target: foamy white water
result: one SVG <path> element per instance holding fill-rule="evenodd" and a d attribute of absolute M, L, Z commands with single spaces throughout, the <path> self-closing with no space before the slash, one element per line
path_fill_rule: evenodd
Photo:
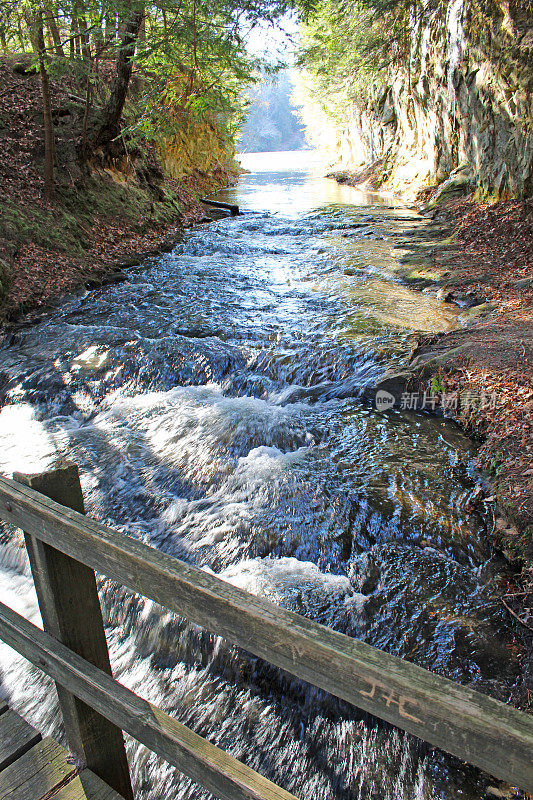
<path fill-rule="evenodd" d="M 512 634 L 495 598 L 491 579 L 506 567 L 487 547 L 482 521 L 466 507 L 475 481 L 472 444 L 446 421 L 395 412 L 383 415 L 360 402 L 361 391 L 390 366 L 403 364 L 412 347 L 411 333 L 449 330 L 456 322 L 449 305 L 395 283 L 390 237 L 414 220 L 412 212 L 314 175 L 312 153 L 246 156 L 250 170 L 238 187 L 219 196 L 240 204 L 244 215 L 188 230 L 173 252 L 151 260 L 122 284 L 69 298 L 34 326 L 19 326 L 0 342 L 0 472 L 42 471 L 64 455 L 79 463 L 88 513 L 130 535 L 207 570 L 240 587 L 336 629 L 486 691 L 506 691 L 519 676 L 519 663 L 508 645 Z M 305 800 L 477 799 L 485 793 L 488 778 L 314 689 L 102 578 L 99 587 L 115 677 L 225 749 Z M 6 647 L 0 649 L 1 693 L 46 734 L 62 735 L 53 685 Z M 207 794 L 128 739 L 136 795 L 143 800 L 205 798 Z M 1 599 L 36 623 L 40 621 L 19 532 L 1 527 L 0 592 Z"/>

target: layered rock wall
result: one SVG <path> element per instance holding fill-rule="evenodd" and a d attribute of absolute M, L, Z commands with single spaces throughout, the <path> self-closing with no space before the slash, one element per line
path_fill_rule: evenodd
<path fill-rule="evenodd" d="M 473 0 L 451 0 L 435 3 L 424 0 L 410 18 L 411 54 L 409 63 L 391 73 L 386 88 L 378 93 L 369 90 L 367 102 L 347 108 L 344 119 L 336 122 L 328 133 L 332 160 L 339 166 L 352 168 L 382 160 L 384 176 L 391 187 L 400 189 L 411 183 L 440 183 L 458 168 L 481 193 L 499 196 L 531 196 L 533 192 L 533 6 L 529 0 L 487 0 L 481 4 Z"/>

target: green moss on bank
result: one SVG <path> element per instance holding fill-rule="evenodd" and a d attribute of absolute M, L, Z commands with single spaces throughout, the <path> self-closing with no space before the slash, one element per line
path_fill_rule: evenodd
<path fill-rule="evenodd" d="M 187 191 L 185 201 L 174 191 L 163 183 L 117 182 L 107 175 L 86 178 L 77 188 L 58 186 L 53 205 L 47 206 L 33 202 L 19 203 L 1 196 L 2 214 L 0 220 L 0 320 L 12 319 L 19 313 L 41 303 L 47 292 L 42 286 L 43 277 L 34 278 L 40 286 L 22 292 L 25 299 L 21 300 L 21 284 L 28 281 L 29 272 L 22 280 L 17 273 L 19 259 L 36 247 L 41 251 L 36 257 L 35 275 L 40 272 L 39 261 L 49 264 L 51 285 L 58 287 L 51 294 L 71 288 L 91 276 L 113 271 L 113 263 L 120 263 L 136 249 L 138 259 L 146 249 L 145 240 L 150 242 L 149 249 L 156 247 L 158 238 L 164 238 L 169 230 L 182 222 L 185 214 L 190 212 L 190 202 L 195 203 L 195 192 Z M 115 254 L 108 263 L 104 263 L 98 241 L 103 235 L 108 239 Z M 58 280 L 58 272 L 63 266 L 53 266 L 55 253 L 62 264 L 69 263 L 70 280 L 66 274 Z M 122 253 L 119 243 L 124 242 Z"/>
<path fill-rule="evenodd" d="M 134 185 L 128 186 L 91 178 L 84 185 L 82 189 L 58 188 L 55 205 L 49 209 L 32 204 L 21 205 L 9 199 L 2 200 L 2 218 L 0 222 L 0 237 L 18 248 L 31 243 L 43 248 L 67 254 L 74 257 L 84 257 L 91 245 L 95 223 L 98 218 L 121 220 L 131 226 L 136 233 L 143 234 L 155 225 L 170 225 L 180 219 L 183 210 L 176 195 L 168 190 L 161 191 L 161 199 L 156 201 L 152 192 Z"/>

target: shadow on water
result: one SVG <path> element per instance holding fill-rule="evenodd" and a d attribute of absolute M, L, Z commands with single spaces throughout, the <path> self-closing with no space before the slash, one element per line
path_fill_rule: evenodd
<path fill-rule="evenodd" d="M 174 252 L 151 260 L 124 283 L 67 299 L 33 326 L 18 326 L 1 345 L 0 471 L 39 471 L 64 454 L 79 463 L 88 513 L 118 529 L 308 617 L 498 697 L 506 697 L 519 673 L 510 630 L 494 595 L 493 580 L 507 568 L 487 546 L 483 522 L 467 505 L 475 481 L 473 445 L 449 422 L 397 411 L 383 414 L 359 404 L 360 392 L 389 366 L 406 360 L 412 332 L 446 330 L 456 322 L 446 305 L 386 279 L 391 258 L 386 236 L 411 214 L 308 175 L 305 163 L 300 171 L 257 170 L 224 196 L 240 202 L 246 214 L 189 231 Z M 102 578 L 99 582 L 115 677 L 287 789 L 308 800 L 365 798 L 480 798 L 489 778 L 295 679 Z M 44 731 L 57 733 L 60 725 L 52 684 L 3 647 L 0 651 L 2 691 Z M 137 797 L 209 797 L 146 750 L 128 739 Z M 17 534 L 4 528 L 0 580 L 3 600 L 35 621 L 39 615 Z"/>

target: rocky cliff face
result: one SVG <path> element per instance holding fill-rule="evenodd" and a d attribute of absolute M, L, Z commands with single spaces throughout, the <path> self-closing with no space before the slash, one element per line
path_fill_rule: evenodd
<path fill-rule="evenodd" d="M 366 104 L 348 109 L 344 123 L 336 128 L 332 155 L 339 165 L 350 167 L 382 161 L 383 176 L 392 188 L 400 189 L 414 183 L 440 183 L 456 170 L 461 182 L 470 184 L 481 193 L 498 197 L 533 195 L 533 5 L 530 0 L 454 0 L 435 3 L 424 0 L 410 18 L 411 61 L 392 74 L 385 90 L 368 97 Z"/>

